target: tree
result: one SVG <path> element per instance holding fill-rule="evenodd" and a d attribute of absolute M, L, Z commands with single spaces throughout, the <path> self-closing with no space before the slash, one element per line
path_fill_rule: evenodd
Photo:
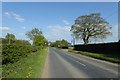
<path fill-rule="evenodd" d="M 8 44 L 11 44 L 15 39 L 15 35 L 13 34 L 6 33 L 8 34 L 4 37 L 8 40 Z"/>
<path fill-rule="evenodd" d="M 34 44 L 37 37 L 38 39 L 38 36 L 42 36 L 42 31 L 36 28 L 31 29 L 33 30 L 27 32 L 26 35 L 28 38 L 31 38 L 29 39 L 33 41 Z"/>
<path fill-rule="evenodd" d="M 35 36 L 34 41 L 34 43 L 33 44 L 37 46 L 39 46 L 43 45 L 44 46 L 46 42 L 46 41 L 45 37 L 41 35 L 42 36 Z"/>
<path fill-rule="evenodd" d="M 58 40 L 54 42 L 51 42 L 51 46 L 54 47 L 67 47 L 68 45 L 68 41 L 67 41 L 63 39 L 62 40 Z"/>
<path fill-rule="evenodd" d="M 96 39 L 101 38 L 101 39 L 105 38 L 109 35 L 111 35 L 111 32 L 108 30 L 112 28 L 106 20 L 101 17 L 100 13 L 93 13 L 93 14 L 81 16 L 79 17 L 75 20 L 75 24 L 72 25 L 71 28 L 72 33 L 75 37 L 77 39 L 82 39 L 84 42 L 84 44 L 88 44 L 90 39 Z"/>
<path fill-rule="evenodd" d="M 67 41 L 63 39 L 61 42 L 62 46 L 68 46 L 68 42 Z"/>

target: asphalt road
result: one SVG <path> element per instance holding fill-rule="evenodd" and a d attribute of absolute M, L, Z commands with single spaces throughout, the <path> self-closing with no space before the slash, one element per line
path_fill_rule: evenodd
<path fill-rule="evenodd" d="M 63 51 L 59 49 L 49 47 L 49 52 L 46 59 L 45 66 L 43 71 L 42 78 L 118 78 L 118 66 L 119 65 L 115 64 L 108 62 L 95 59 L 88 57 L 78 54 L 70 53 Z"/>

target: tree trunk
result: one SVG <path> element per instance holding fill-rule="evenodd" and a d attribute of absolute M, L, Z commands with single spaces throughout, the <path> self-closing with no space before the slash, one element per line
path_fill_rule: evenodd
<path fill-rule="evenodd" d="M 89 42 L 88 38 L 86 39 L 84 38 L 83 40 L 85 45 L 87 45 Z"/>
<path fill-rule="evenodd" d="M 87 45 L 89 41 L 86 39 L 84 43 L 86 45 Z"/>
<path fill-rule="evenodd" d="M 9 45 L 10 43 L 10 38 L 9 40 Z"/>

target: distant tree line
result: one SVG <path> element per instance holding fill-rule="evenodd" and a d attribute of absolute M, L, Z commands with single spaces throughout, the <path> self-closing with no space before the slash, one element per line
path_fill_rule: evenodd
<path fill-rule="evenodd" d="M 67 47 L 68 45 L 68 41 L 67 41 L 63 39 L 62 40 L 58 40 L 54 42 L 50 42 L 50 46 L 55 47 Z"/>

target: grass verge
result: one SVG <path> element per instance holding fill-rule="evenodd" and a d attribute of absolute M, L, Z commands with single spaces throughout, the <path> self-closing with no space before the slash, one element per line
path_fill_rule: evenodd
<path fill-rule="evenodd" d="M 70 52 L 81 54 L 84 55 L 95 58 L 108 61 L 116 63 L 120 63 L 120 58 L 117 56 L 110 55 L 108 54 L 96 53 L 86 52 L 82 51 L 78 51 L 70 49 L 67 51 Z"/>
<path fill-rule="evenodd" d="M 40 78 L 43 68 L 45 60 L 47 54 L 48 48 L 44 48 L 46 49 L 42 49 L 37 52 L 31 54 L 27 57 L 20 60 L 19 61 L 12 64 L 3 65 L 2 68 L 3 69 L 2 76 L 4 78 Z"/>

